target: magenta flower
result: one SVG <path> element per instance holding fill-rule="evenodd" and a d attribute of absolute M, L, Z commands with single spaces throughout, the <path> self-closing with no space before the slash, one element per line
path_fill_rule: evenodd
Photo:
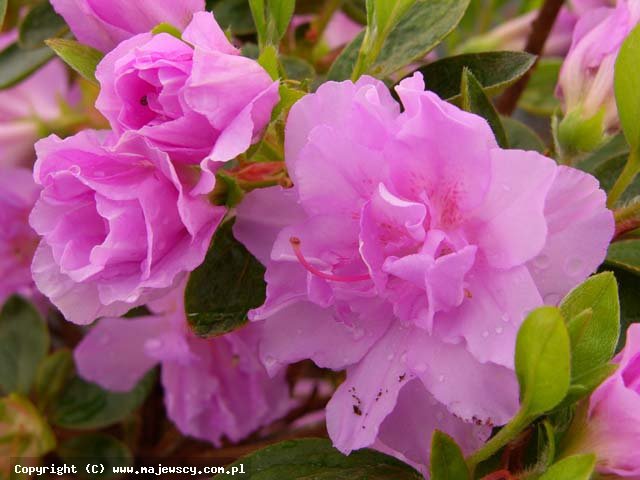
<path fill-rule="evenodd" d="M 640 4 L 636 1 L 619 0 L 615 6 L 597 6 L 605 2 L 599 0 L 595 2 L 577 2 L 579 9 L 582 13 L 574 31 L 570 50 L 561 69 L 557 92 L 563 103 L 563 108 L 566 114 L 574 113 L 583 119 L 589 119 L 599 114 L 603 115 L 603 130 L 613 130 L 619 127 L 614 92 L 614 68 L 616 59 L 621 46 L 626 37 L 640 20 Z"/>
<path fill-rule="evenodd" d="M 103 0 L 50 0 L 53 7 L 65 20 L 78 40 L 99 50 L 106 52 L 112 49 L 119 43 L 139 33 L 148 32 L 160 23 L 169 23 L 181 29 L 187 26 L 195 12 L 203 11 L 205 6 L 204 0 L 137 0 L 133 2 L 122 0 L 111 0 L 107 2 Z"/>
<path fill-rule="evenodd" d="M 640 478 L 640 459 L 637 448 L 640 443 L 640 325 L 635 324 L 630 326 L 627 332 L 627 341 L 624 350 L 614 359 L 618 366 L 618 370 L 594 392 L 590 400 L 589 410 L 583 426 L 570 437 L 572 444 L 569 448 L 571 453 L 595 453 L 597 457 L 597 469 L 600 473 L 615 475 L 619 477 L 636 479 Z"/>
<path fill-rule="evenodd" d="M 29 225 L 28 220 L 29 214 L 38 196 L 39 189 L 34 182 L 30 171 L 20 168 L 14 168 L 0 167 L 0 307 L 10 295 L 17 293 L 30 297 L 36 292 L 31 275 L 30 267 L 32 258 L 38 242 L 38 237 Z"/>
<path fill-rule="evenodd" d="M 278 100 L 278 85 L 256 61 L 242 56 L 229 42 L 211 14 L 204 12 L 196 14 L 184 32 L 182 40 L 168 34 L 141 34 L 123 42 L 105 57 L 98 67 L 96 74 L 102 88 L 95 106 L 107 117 L 117 135 L 133 129 L 137 131 L 157 147 L 171 154 L 173 160 L 197 163 L 208 157 L 203 166 L 210 161 L 221 162 L 230 160 L 247 150 L 269 122 L 272 110 Z"/>
<path fill-rule="evenodd" d="M 169 417 L 183 433 L 219 446 L 223 436 L 234 442 L 239 441 L 257 429 L 270 423 L 286 414 L 293 406 L 284 372 L 271 379 L 257 358 L 257 347 L 261 333 L 261 325 L 252 325 L 222 337 L 208 340 L 198 338 L 190 331 L 186 322 L 182 300 L 184 288 L 180 287 L 160 303 L 150 305 L 155 315 L 131 319 L 103 318 L 76 347 L 74 354 L 79 373 L 86 379 L 114 391 L 129 391 L 143 375 L 155 365 L 160 364 L 165 403 Z"/>
<path fill-rule="evenodd" d="M 34 168 L 34 179 L 43 189 L 30 217 L 30 224 L 42 238 L 33 260 L 32 273 L 37 286 L 62 312 L 72 322 L 86 324 L 101 316 L 118 316 L 136 306 L 163 295 L 202 262 L 212 235 L 225 212 L 225 208 L 211 206 L 205 197 L 191 193 L 196 173 L 189 169 L 173 166 L 167 154 L 151 147 L 144 138 L 134 135 L 124 136 L 116 146 L 109 146 L 107 133 L 87 130 L 63 140 L 53 135 L 36 143 L 38 159 Z"/>
<path fill-rule="evenodd" d="M 17 85 L 8 89 L 0 91 L 0 165 L 9 166 L 21 166 L 30 167 L 35 159 L 34 143 L 42 136 L 41 132 L 46 129 L 46 123 L 60 118 L 62 114 L 61 107 L 61 102 L 70 101 L 70 90 L 67 72 L 61 61 L 54 60 Z M 17 39 L 17 31 L 0 34 L 0 50 Z"/>
<path fill-rule="evenodd" d="M 526 313 L 544 303 L 555 304 L 601 263 L 614 230 L 613 215 L 605 208 L 605 195 L 592 176 L 557 164 L 536 152 L 500 149 L 484 119 L 463 111 L 425 90 L 420 74 L 401 82 L 397 90 L 404 107 L 402 113 L 383 83 L 365 76 L 357 82 L 327 83 L 292 107 L 286 130 L 286 162 L 295 187 L 287 191 L 278 187 L 252 192 L 240 206 L 234 234 L 266 265 L 267 297 L 264 305 L 250 313 L 251 320 L 265 322 L 260 354 L 271 374 L 290 363 L 309 358 L 322 367 L 347 371 L 347 377 L 327 407 L 328 431 L 336 447 L 345 453 L 380 442 L 410 462 L 425 465 L 430 431 L 437 427 L 455 436 L 469 451 L 489 434 L 490 426 L 505 424 L 518 409 L 518 389 L 513 362 L 516 333 Z M 432 402 L 434 409 L 424 409 L 424 399 Z"/>

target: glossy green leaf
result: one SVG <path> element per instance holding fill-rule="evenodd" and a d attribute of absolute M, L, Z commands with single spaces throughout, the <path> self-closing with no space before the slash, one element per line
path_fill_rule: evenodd
<path fill-rule="evenodd" d="M 258 58 L 258 62 L 267 72 L 271 78 L 275 80 L 279 78 L 279 70 L 278 53 L 276 49 L 273 45 L 269 45 L 263 49 Z"/>
<path fill-rule="evenodd" d="M 624 240 L 613 242 L 609 247 L 606 260 L 607 263 L 624 269 L 636 275 L 640 275 L 640 240 L 636 239 Z"/>
<path fill-rule="evenodd" d="M 41 48 L 33 49 L 22 49 L 17 42 L 7 46 L 4 50 L 0 51 L 0 89 L 6 89 L 18 83 L 30 75 L 54 57 L 54 53 L 46 46 Z"/>
<path fill-rule="evenodd" d="M 282 56 L 280 59 L 287 79 L 299 81 L 312 80 L 315 78 L 316 74 L 314 67 L 306 61 L 298 57 L 290 56 Z"/>
<path fill-rule="evenodd" d="M 212 336 L 224 334 L 243 326 L 247 321 L 247 314 L 250 309 L 258 307 L 264 302 L 265 296 L 264 268 L 243 245 L 233 237 L 232 228 L 233 222 L 227 222 L 218 228 L 203 264 L 191 273 L 185 293 L 185 307 L 189 324 L 196 334 L 202 336 Z"/>
<path fill-rule="evenodd" d="M 538 479 L 540 480 L 589 480 L 594 470 L 596 458 L 594 454 L 587 454 L 583 455 L 577 455 L 565 458 L 554 464 Z"/>
<path fill-rule="evenodd" d="M 21 47 L 32 49 L 44 46 L 44 41 L 50 38 L 57 37 L 66 32 L 68 28 L 63 18 L 57 14 L 49 2 L 45 1 L 33 7 L 24 18 L 20 26 L 19 35 L 19 42 Z"/>
<path fill-rule="evenodd" d="M 544 154 L 546 147 L 541 138 L 529 127 L 523 123 L 510 117 L 500 116 L 501 120 L 510 148 L 516 149 L 537 151 Z"/>
<path fill-rule="evenodd" d="M 562 401 L 568 390 L 570 382 L 571 353 L 569 336 L 562 316 L 559 309 L 554 307 L 541 307 L 531 312 L 524 321 L 518 333 L 516 344 L 515 365 L 521 393 L 521 408 L 530 416 L 537 416 L 552 409 Z"/>
<path fill-rule="evenodd" d="M 5 393 L 16 392 L 24 394 L 28 394 L 34 381 L 39 364 L 47 354 L 49 347 L 49 334 L 45 323 L 36 309 L 21 297 L 13 296 L 8 299 L 0 312 L 0 389 Z"/>
<path fill-rule="evenodd" d="M 372 66 L 370 73 L 378 77 L 384 77 L 423 57 L 440 43 L 457 25 L 469 4 L 469 0 L 417 0 L 415 4 L 405 13 L 386 39 L 379 56 Z M 328 75 L 329 80 L 345 80 L 351 77 L 365 33 L 361 33 L 345 48 L 333 65 Z"/>
<path fill-rule="evenodd" d="M 572 332 L 571 361 L 572 383 L 581 384 L 587 380 L 591 371 L 609 362 L 614 352 L 618 339 L 620 327 L 620 310 L 617 285 L 614 275 L 608 271 L 593 276 L 570 292 L 562 301 L 560 309 Z M 582 325 L 573 326 L 576 322 L 575 318 L 584 314 L 584 310 L 590 310 L 589 319 Z M 580 329 L 579 335 L 575 332 Z"/>
<path fill-rule="evenodd" d="M 465 68 L 462 74 L 461 88 L 462 100 L 462 108 L 467 111 L 474 113 L 484 118 L 489 124 L 496 138 L 497 143 L 503 148 L 509 147 L 505 131 L 499 116 L 490 100 L 485 94 L 481 85 L 470 70 Z"/>
<path fill-rule="evenodd" d="M 301 439 L 282 442 L 251 453 L 228 466 L 226 470 L 238 472 L 242 465 L 244 473 L 241 478 L 249 480 L 389 480 L 422 480 L 423 476 L 406 464 L 382 453 L 367 449 L 352 452 L 348 457 L 333 448 L 329 439 Z M 222 480 L 229 476 L 225 474 L 218 474 L 213 479 Z"/>
<path fill-rule="evenodd" d="M 50 417 L 52 422 L 59 426 L 72 429 L 97 429 L 112 425 L 121 421 L 135 410 L 144 402 L 154 383 L 156 376 L 155 371 L 150 371 L 130 392 L 120 393 L 110 392 L 101 388 L 97 385 L 86 381 L 77 376 L 73 378 L 65 388 L 60 396 L 52 403 Z"/>
<path fill-rule="evenodd" d="M 248 0 L 251 11 L 252 18 L 255 25 L 259 43 L 261 47 L 265 44 L 268 37 L 267 26 L 267 18 L 265 12 L 265 0 Z"/>
<path fill-rule="evenodd" d="M 640 147 L 640 113 L 640 77 L 637 72 L 638 62 L 640 55 L 640 25 L 637 25 L 627 37 L 621 47 L 616 60 L 614 82 L 614 86 L 619 119 L 626 138 L 631 148 L 637 151 Z"/>
<path fill-rule="evenodd" d="M 73 358 L 71 351 L 67 349 L 60 349 L 47 357 L 41 362 L 37 372 L 34 387 L 34 391 L 39 410 L 45 410 L 52 402 L 56 400 L 73 377 L 75 370 Z"/>
<path fill-rule="evenodd" d="M 555 91 L 558 79 L 560 68 L 562 64 L 562 59 L 545 57 L 540 59 L 532 73 L 526 88 L 517 106 L 531 114 L 550 117 L 560 104 L 555 95 Z"/>
<path fill-rule="evenodd" d="M 433 435 L 431 449 L 430 466 L 431 480 L 462 480 L 469 479 L 470 475 L 460 448 L 452 438 L 443 432 L 436 430 Z"/>
<path fill-rule="evenodd" d="M 77 42 L 73 40 L 65 39 L 55 39 L 47 40 L 46 44 L 64 61 L 83 77 L 93 83 L 97 85 L 98 83 L 95 77 L 95 71 L 97 66 L 104 56 L 101 52 L 89 46 Z"/>
<path fill-rule="evenodd" d="M 134 459 L 132 454 L 128 447 L 117 439 L 110 435 L 99 433 L 91 433 L 83 435 L 75 436 L 67 440 L 60 445 L 55 453 L 68 465 L 75 465 L 80 478 L 114 478 L 113 467 L 125 467 L 133 465 Z M 87 474 L 86 465 L 104 465 L 104 474 Z"/>
<path fill-rule="evenodd" d="M 468 68 L 482 86 L 486 94 L 490 96 L 500 92 L 525 74 L 533 65 L 535 61 L 535 56 L 522 52 L 485 52 L 487 53 L 469 54 L 446 57 L 431 63 L 416 70 L 423 75 L 427 89 L 436 92 L 441 98 L 453 101 L 459 100 L 460 95 L 460 80 L 464 68 Z"/>

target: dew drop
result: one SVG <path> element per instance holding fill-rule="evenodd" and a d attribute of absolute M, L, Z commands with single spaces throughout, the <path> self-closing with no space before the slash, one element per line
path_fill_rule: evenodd
<path fill-rule="evenodd" d="M 421 373 L 421 372 L 425 372 L 427 369 L 427 365 L 424 363 L 418 363 L 414 368 L 415 371 Z"/>
<path fill-rule="evenodd" d="M 583 270 L 583 261 L 579 258 L 573 258 L 566 261 L 565 270 L 568 275 L 574 277 L 580 275 Z"/>
<path fill-rule="evenodd" d="M 508 323 L 510 322 L 510 318 L 508 314 L 504 313 L 501 318 L 504 323 Z"/>
<path fill-rule="evenodd" d="M 551 262 L 549 256 L 545 255 L 546 254 L 541 254 L 534 259 L 533 262 L 534 267 L 535 267 L 539 269 L 545 269 L 549 267 Z"/>
<path fill-rule="evenodd" d="M 272 366 L 276 363 L 276 359 L 272 356 L 271 355 L 267 355 L 264 359 L 263 362 L 266 368 L 267 367 L 268 368 Z"/>
<path fill-rule="evenodd" d="M 405 353 L 403 353 L 400 359 L 402 361 L 400 362 L 406 363 L 407 359 L 407 354 Z"/>
<path fill-rule="evenodd" d="M 443 383 L 445 379 L 444 375 L 440 375 L 438 378 L 438 381 L 442 383 L 442 381 Z"/>
<path fill-rule="evenodd" d="M 499 335 L 500 334 L 502 334 L 503 330 L 503 328 L 499 326 L 495 328 L 495 333 Z"/>
<path fill-rule="evenodd" d="M 554 293 L 549 293 L 551 294 L 547 294 L 544 298 L 544 303 L 547 305 L 557 305 L 562 297 L 558 294 Z"/>
<path fill-rule="evenodd" d="M 111 338 L 110 336 L 105 334 L 99 337 L 99 342 L 101 345 L 105 345 L 109 342 Z"/>
<path fill-rule="evenodd" d="M 392 361 L 394 359 L 394 355 L 393 354 L 389 354 L 387 357 L 388 362 L 389 361 Z"/>
<path fill-rule="evenodd" d="M 353 331 L 353 339 L 357 341 L 358 340 L 362 338 L 363 338 L 364 334 L 365 334 L 364 329 L 360 328 L 355 328 Z"/>
<path fill-rule="evenodd" d="M 510 186 L 506 184 L 502 184 L 502 189 L 507 192 L 511 191 L 511 187 Z"/>
<path fill-rule="evenodd" d="M 145 342 L 145 346 L 150 349 L 155 350 L 159 349 L 162 345 L 161 341 L 157 339 L 150 339 Z"/>
<path fill-rule="evenodd" d="M 489 336 L 489 332 L 488 331 L 484 331 L 482 334 L 483 338 L 487 338 Z"/>
<path fill-rule="evenodd" d="M 81 169 L 78 165 L 74 165 L 69 168 L 69 170 L 70 172 L 75 175 L 80 175 L 81 173 Z"/>

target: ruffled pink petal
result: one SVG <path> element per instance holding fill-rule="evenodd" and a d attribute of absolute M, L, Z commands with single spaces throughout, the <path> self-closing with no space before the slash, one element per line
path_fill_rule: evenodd
<path fill-rule="evenodd" d="M 591 176 L 578 170 L 561 166 L 546 198 L 544 209 L 548 232 L 544 247 L 536 257 L 528 262 L 527 266 L 546 304 L 555 305 L 573 288 L 587 278 L 602 262 L 606 255 L 608 245 L 614 233 L 614 221 L 612 212 L 606 208 L 606 195 L 599 187 L 597 180 Z"/>

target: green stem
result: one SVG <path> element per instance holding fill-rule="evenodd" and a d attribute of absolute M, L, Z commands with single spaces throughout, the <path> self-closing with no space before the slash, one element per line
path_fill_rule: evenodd
<path fill-rule="evenodd" d="M 526 409 L 522 408 L 510 422 L 506 425 L 493 437 L 479 449 L 467 458 L 466 461 L 470 471 L 473 473 L 477 465 L 491 457 L 514 439 L 528 426 L 531 421 L 531 417 L 526 413 Z"/>
<path fill-rule="evenodd" d="M 640 156 L 637 150 L 633 149 L 630 153 L 628 160 L 620 175 L 608 195 L 607 206 L 611 209 L 633 181 L 640 170 Z"/>

